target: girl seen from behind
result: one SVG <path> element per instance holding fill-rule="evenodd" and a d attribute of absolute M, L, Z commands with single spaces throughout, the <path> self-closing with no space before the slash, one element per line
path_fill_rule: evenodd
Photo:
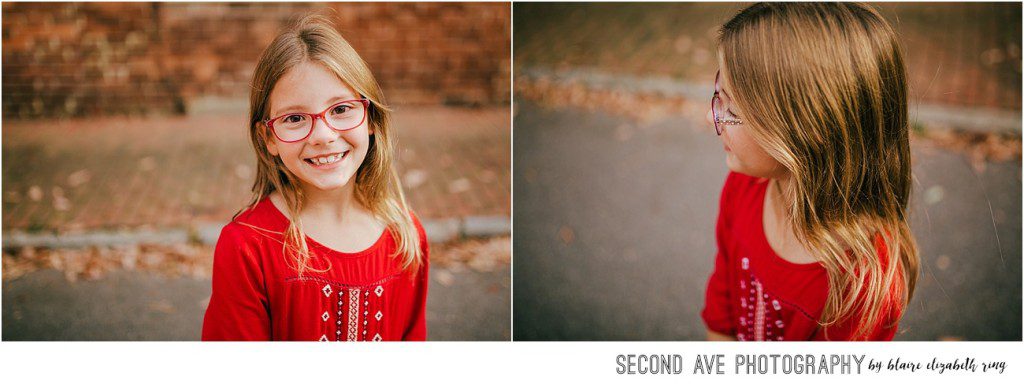
<path fill-rule="evenodd" d="M 716 231 L 718 251 L 702 314 L 711 340 L 891 340 L 914 289 L 918 267 L 917 249 L 906 219 L 911 186 L 906 72 L 895 32 L 874 9 L 859 3 L 759 3 L 742 10 L 722 27 L 719 43 L 719 72 L 709 117 L 722 140 L 730 173 L 723 188 Z"/>

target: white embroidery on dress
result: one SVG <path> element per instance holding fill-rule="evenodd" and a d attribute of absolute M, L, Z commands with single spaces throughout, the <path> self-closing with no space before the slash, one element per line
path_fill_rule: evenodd
<path fill-rule="evenodd" d="M 322 314 L 321 318 L 323 319 L 324 323 L 325 322 L 329 320 L 329 313 L 330 312 L 326 311 Z"/>
<path fill-rule="evenodd" d="M 378 321 L 380 321 L 382 317 L 383 316 L 382 311 L 377 311 L 376 316 L 375 314 L 375 319 Z"/>
<path fill-rule="evenodd" d="M 382 338 L 378 332 L 374 337 L 373 340 L 374 341 L 378 342 L 382 340 Z"/>
<path fill-rule="evenodd" d="M 764 327 L 765 313 L 765 304 L 764 299 L 768 296 L 763 294 L 763 289 L 761 283 L 755 280 L 752 284 L 755 288 L 757 292 L 757 298 L 755 306 L 754 331 L 754 340 L 759 341 L 765 340 L 765 331 Z"/>
<path fill-rule="evenodd" d="M 332 291 L 332 289 L 330 285 L 328 284 L 322 288 L 322 290 L 325 295 L 325 297 L 329 297 L 331 295 Z"/>
<path fill-rule="evenodd" d="M 749 259 L 745 257 L 741 259 L 741 266 L 743 270 L 748 270 L 749 268 Z"/>
<path fill-rule="evenodd" d="M 349 290 L 349 309 L 348 324 L 347 341 L 356 341 L 358 333 L 359 307 L 359 300 L 360 288 L 353 288 Z"/>
<path fill-rule="evenodd" d="M 318 340 L 322 342 L 327 342 L 328 340 L 325 334 Z"/>
<path fill-rule="evenodd" d="M 375 295 L 379 297 L 382 295 L 383 291 L 383 287 L 381 286 L 377 286 L 377 287 L 374 291 Z"/>

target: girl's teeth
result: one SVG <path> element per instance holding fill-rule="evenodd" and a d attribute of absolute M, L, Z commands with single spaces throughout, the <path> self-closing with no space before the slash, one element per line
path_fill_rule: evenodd
<path fill-rule="evenodd" d="M 315 164 L 322 165 L 329 164 L 335 162 L 340 159 L 341 155 L 342 154 L 338 154 L 334 155 L 325 157 L 313 158 L 312 160 Z"/>

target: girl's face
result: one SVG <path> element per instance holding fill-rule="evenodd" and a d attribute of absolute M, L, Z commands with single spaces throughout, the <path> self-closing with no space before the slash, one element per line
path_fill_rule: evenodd
<path fill-rule="evenodd" d="M 314 119 L 312 130 L 305 139 L 294 142 L 282 142 L 273 133 L 268 131 L 267 149 L 271 155 L 278 156 L 287 169 L 299 178 L 305 191 L 314 188 L 324 191 L 336 190 L 348 185 L 366 157 L 369 145 L 369 136 L 373 134 L 366 117 L 356 128 L 343 131 L 337 131 L 328 126 L 321 118 Z M 318 113 L 341 101 L 357 99 L 361 97 L 323 65 L 307 61 L 292 68 L 279 79 L 269 96 L 269 106 L 271 119 L 291 112 L 302 113 Z"/>
<path fill-rule="evenodd" d="M 726 161 L 728 168 L 732 171 L 756 177 L 770 177 L 774 178 L 782 176 L 784 169 L 779 162 L 769 155 L 752 137 L 749 130 L 753 128 L 750 121 L 736 103 L 735 98 L 725 67 L 719 59 L 721 71 L 719 82 L 719 96 L 722 102 L 724 115 L 732 114 L 737 119 L 742 120 L 743 124 L 736 124 L 724 125 L 720 136 L 726 155 Z M 709 106 L 706 116 L 708 122 L 714 126 L 714 113 Z"/>

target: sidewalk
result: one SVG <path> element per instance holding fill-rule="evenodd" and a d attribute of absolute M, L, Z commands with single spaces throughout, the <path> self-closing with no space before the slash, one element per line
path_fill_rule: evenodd
<path fill-rule="evenodd" d="M 574 107 L 546 108 L 531 102 L 518 102 L 515 120 L 515 253 L 514 331 L 516 340 L 704 340 L 705 330 L 699 315 L 715 254 L 714 231 L 719 196 L 726 173 L 720 140 L 699 116 L 671 115 L 645 122 L 611 114 L 615 109 L 592 111 Z M 919 244 L 921 271 L 916 293 L 901 324 L 896 340 L 1021 340 L 1021 163 L 1019 149 L 1011 160 L 993 161 L 949 149 L 916 135 L 912 140 L 914 186 L 910 211 L 911 228 Z"/>
<path fill-rule="evenodd" d="M 109 118 L 67 121 L 3 121 L 3 231 L 51 231 L 75 233 L 117 229 L 146 230 L 182 229 L 206 223 L 223 224 L 248 201 L 255 170 L 243 113 L 234 115 L 137 118 Z M 399 170 L 411 206 L 424 220 L 510 215 L 510 143 L 509 110 L 506 106 L 474 109 L 410 106 L 396 107 L 394 127 L 399 139 Z"/>
<path fill-rule="evenodd" d="M 2 337 L 3 341 L 76 341 L 81 340 L 138 341 L 187 341 L 200 339 L 203 317 L 210 297 L 212 249 L 204 246 L 184 247 L 179 245 L 170 249 L 155 250 L 143 248 L 138 254 L 128 258 L 116 251 L 96 251 L 61 250 L 51 254 L 34 256 L 45 266 L 8 263 L 5 256 L 2 301 L 3 324 Z M 510 315 L 510 246 L 508 237 L 437 245 L 431 249 L 432 263 L 427 309 L 428 340 L 492 341 L 509 340 L 511 334 Z"/>

